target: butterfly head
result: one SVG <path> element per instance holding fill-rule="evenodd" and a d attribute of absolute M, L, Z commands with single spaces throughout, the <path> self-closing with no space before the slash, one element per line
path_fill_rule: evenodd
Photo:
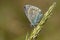
<path fill-rule="evenodd" d="M 24 11 L 25 10 L 29 9 L 30 5 L 25 5 L 24 7 Z"/>

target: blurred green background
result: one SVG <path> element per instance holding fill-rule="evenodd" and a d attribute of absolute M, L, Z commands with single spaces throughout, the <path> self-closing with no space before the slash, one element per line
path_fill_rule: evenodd
<path fill-rule="evenodd" d="M 28 31 L 30 33 L 33 28 L 34 27 L 31 27 L 29 22 L 26 16 L 25 15 L 24 10 L 24 6 L 25 4 L 29 4 L 39 7 L 42 11 L 42 13 L 45 13 L 52 4 L 54 2 L 58 3 L 57 4 L 55 8 L 52 13 L 54 14 L 48 19 L 44 25 L 43 29 L 40 31 L 39 36 L 38 35 L 36 40 L 60 40 L 60 0 L 0 0 L 0 40 L 25 40 L 25 37 Z"/>

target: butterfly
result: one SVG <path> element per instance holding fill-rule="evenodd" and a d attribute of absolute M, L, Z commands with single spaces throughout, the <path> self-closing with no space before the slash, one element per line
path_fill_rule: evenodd
<path fill-rule="evenodd" d="M 32 26 L 34 26 L 38 25 L 38 24 L 42 18 L 43 16 L 42 12 L 40 11 L 42 10 L 37 7 L 32 5 L 25 5 L 24 8 L 25 14 L 30 22 Z"/>

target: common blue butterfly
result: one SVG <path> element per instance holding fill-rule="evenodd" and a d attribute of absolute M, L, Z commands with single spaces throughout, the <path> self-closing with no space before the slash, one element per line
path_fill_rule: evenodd
<path fill-rule="evenodd" d="M 30 5 L 25 5 L 24 8 L 25 13 L 32 26 L 34 26 L 38 24 L 43 16 L 43 14 L 42 14 L 40 9 L 38 7 Z"/>

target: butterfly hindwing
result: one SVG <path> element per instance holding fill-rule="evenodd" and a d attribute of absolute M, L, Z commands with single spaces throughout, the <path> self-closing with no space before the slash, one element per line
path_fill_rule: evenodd
<path fill-rule="evenodd" d="M 25 5 L 24 7 L 25 13 L 32 26 L 33 26 L 37 25 L 43 16 L 43 14 L 42 14 L 40 9 L 34 6 L 30 5 Z"/>

